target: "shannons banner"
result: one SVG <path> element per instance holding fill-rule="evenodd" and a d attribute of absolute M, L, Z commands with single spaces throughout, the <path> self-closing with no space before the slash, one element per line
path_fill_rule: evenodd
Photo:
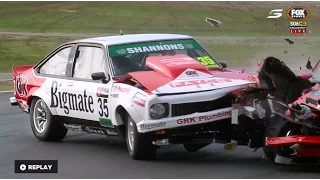
<path fill-rule="evenodd" d="M 111 57 L 118 56 L 123 56 L 129 54 L 133 54 L 141 52 L 152 52 L 163 51 L 174 50 L 195 49 L 203 49 L 196 41 L 192 40 L 171 40 L 167 41 L 158 41 L 154 42 L 138 43 L 119 45 L 109 47 L 109 54 Z"/>

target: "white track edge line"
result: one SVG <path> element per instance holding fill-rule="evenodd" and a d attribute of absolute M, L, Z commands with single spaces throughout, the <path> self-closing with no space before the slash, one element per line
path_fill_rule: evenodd
<path fill-rule="evenodd" d="M 2 93 L 6 93 L 15 92 L 13 90 L 11 91 L 0 91 L 0 95 Z"/>

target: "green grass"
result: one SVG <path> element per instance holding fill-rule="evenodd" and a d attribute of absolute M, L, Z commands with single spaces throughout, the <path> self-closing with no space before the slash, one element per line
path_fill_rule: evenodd
<path fill-rule="evenodd" d="M 296 43 L 290 46 L 284 39 L 272 38 L 256 38 L 251 40 L 243 39 L 236 40 L 230 41 L 227 40 L 219 42 L 212 40 L 201 42 L 217 60 L 225 60 L 228 64 L 229 67 L 256 67 L 257 63 L 262 60 L 269 56 L 273 56 L 278 58 L 293 67 L 297 67 L 304 66 L 307 61 L 308 57 L 310 57 L 310 59 L 313 63 L 317 62 L 320 58 L 320 38 L 311 37 L 313 38 L 306 37 L 302 39 L 296 38 L 289 38 Z"/>
<path fill-rule="evenodd" d="M 268 56 L 274 56 L 279 58 L 287 63 L 290 63 L 298 66 L 305 64 L 307 58 L 310 56 L 312 61 L 320 60 L 320 38 L 310 37 L 305 36 L 301 38 L 290 38 L 296 42 L 291 46 L 282 39 L 274 38 L 243 38 L 217 37 L 208 39 L 204 38 L 199 38 L 198 41 L 203 44 L 206 49 L 218 60 L 226 61 L 230 67 L 238 66 L 243 67 L 255 67 L 257 62 L 262 60 Z M 13 36 L 11 35 L 0 35 L 0 72 L 11 72 L 12 66 L 19 65 L 32 65 L 36 63 L 58 46 L 67 41 L 75 40 L 76 38 L 48 37 Z"/>
<path fill-rule="evenodd" d="M 48 54 L 55 48 L 66 41 L 72 40 L 68 38 L 60 38 L 56 37 L 52 38 L 46 37 L 39 37 L 17 36 L 10 36 L 0 35 L 0 72 L 10 72 L 12 67 L 16 65 L 32 65 L 36 63 L 42 59 L 42 58 Z"/>
<path fill-rule="evenodd" d="M 1 82 L 0 80 L 0 91 L 9 91 L 13 90 L 13 82 L 11 81 L 7 81 Z"/>
<path fill-rule="evenodd" d="M 285 15 L 285 11 L 290 7 L 294 5 L 304 5 L 311 11 L 311 15 L 308 21 L 308 30 L 311 30 L 313 35 L 320 35 L 320 14 L 318 2 L 0 2 L 0 31 L 21 32 L 51 32 L 74 33 L 91 33 L 95 34 L 106 33 L 118 33 L 121 27 L 124 33 L 182 33 L 194 35 L 254 36 L 275 36 L 288 35 L 289 20 Z M 277 19 L 277 25 L 274 30 L 274 20 L 266 18 L 270 10 L 277 8 L 284 8 L 283 17 Z M 204 21 L 206 17 L 209 17 L 221 20 L 223 23 L 220 28 L 214 28 Z"/>

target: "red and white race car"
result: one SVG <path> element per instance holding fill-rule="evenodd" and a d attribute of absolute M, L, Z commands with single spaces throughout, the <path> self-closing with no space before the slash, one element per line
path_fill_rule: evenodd
<path fill-rule="evenodd" d="M 92 38 L 69 42 L 61 45 L 37 64 L 30 66 L 19 66 L 13 67 L 14 95 L 10 100 L 12 105 L 17 105 L 24 111 L 30 114 L 30 123 L 35 137 L 44 141 L 60 141 L 65 137 L 68 129 L 76 130 L 111 136 L 118 135 L 126 139 L 129 153 L 133 159 L 147 159 L 155 157 L 157 146 L 169 144 L 183 144 L 188 151 L 193 152 L 213 142 L 225 143 L 227 149 L 232 147 L 232 140 L 237 141 L 237 145 L 248 145 L 253 148 L 263 147 L 264 131 L 263 123 L 241 115 L 237 108 L 232 107 L 232 102 L 242 90 L 257 86 L 257 77 L 240 72 L 226 69 L 226 64 L 217 62 L 198 42 L 188 35 L 162 34 L 135 34 Z"/>

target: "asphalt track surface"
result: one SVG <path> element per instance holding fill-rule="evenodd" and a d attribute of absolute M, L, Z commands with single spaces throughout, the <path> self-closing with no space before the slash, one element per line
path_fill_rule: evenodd
<path fill-rule="evenodd" d="M 224 152 L 222 145 L 217 144 L 213 144 L 195 153 L 189 153 L 181 146 L 168 146 L 159 150 L 156 160 L 150 161 L 134 161 L 128 155 L 125 142 L 118 137 L 110 138 L 103 136 L 69 131 L 67 137 L 61 142 L 57 143 L 41 142 L 34 138 L 30 128 L 28 114 L 22 112 L 16 107 L 11 107 L 8 100 L 12 93 L 0 93 L 0 178 L 320 178 L 320 174 L 319 167 L 292 167 L 276 165 L 263 158 L 263 154 L 261 150 L 253 153 L 251 149 L 244 147 L 239 147 L 233 152 Z M 14 174 L 14 160 L 27 160 L 25 159 L 38 160 L 58 160 L 58 174 Z"/>

